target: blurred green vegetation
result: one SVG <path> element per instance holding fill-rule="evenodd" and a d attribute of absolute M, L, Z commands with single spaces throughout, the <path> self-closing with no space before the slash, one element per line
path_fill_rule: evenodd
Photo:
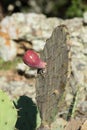
<path fill-rule="evenodd" d="M 87 11 L 87 0 L 0 0 L 0 4 L 4 14 L 6 15 L 11 14 L 15 12 L 33 12 L 46 14 L 49 18 L 49 16 L 53 17 L 54 16 L 64 18 L 80 17 L 82 16 L 84 11 Z"/>
<path fill-rule="evenodd" d="M 18 57 L 16 57 L 13 61 L 9 61 L 5 62 L 1 57 L 0 60 L 0 70 L 5 70 L 5 71 L 10 69 L 13 70 L 15 69 L 18 63 L 22 62 L 22 58 Z"/>
<path fill-rule="evenodd" d="M 87 11 L 87 1 L 85 0 L 71 0 L 71 6 L 69 7 L 68 8 L 66 12 L 66 16 L 69 17 L 75 17 L 75 16 L 79 17 L 83 15 L 83 12 Z"/>

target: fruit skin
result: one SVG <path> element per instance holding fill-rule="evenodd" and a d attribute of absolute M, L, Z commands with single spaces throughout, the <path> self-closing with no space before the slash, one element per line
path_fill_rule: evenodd
<path fill-rule="evenodd" d="M 17 110 L 14 105 L 13 102 L 12 102 L 7 94 L 1 90 L 0 91 L 0 130 L 14 130 L 15 129 L 15 125 L 17 120 Z"/>
<path fill-rule="evenodd" d="M 23 57 L 23 60 L 25 64 L 33 68 L 42 69 L 44 69 L 46 66 L 46 62 L 42 61 L 38 55 L 37 53 L 32 50 L 27 50 L 29 51 L 26 51 Z"/>

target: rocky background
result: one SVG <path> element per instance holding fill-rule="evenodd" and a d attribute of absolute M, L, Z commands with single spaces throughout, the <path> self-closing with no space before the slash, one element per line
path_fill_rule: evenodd
<path fill-rule="evenodd" d="M 26 50 L 31 49 L 35 50 L 38 53 L 43 50 L 46 40 L 47 39 L 51 36 L 53 29 L 57 26 L 62 25 L 62 24 L 67 26 L 70 35 L 71 49 L 72 56 L 71 57 L 71 74 L 70 78 L 69 85 L 66 89 L 65 96 L 65 102 L 66 106 L 70 106 L 72 102 L 73 99 L 75 99 L 74 106 L 74 110 L 75 114 L 77 114 L 76 118 L 87 118 L 87 12 L 85 12 L 82 18 L 77 18 L 68 19 L 64 20 L 59 18 L 53 17 L 51 17 L 47 18 L 46 16 L 42 14 L 28 13 L 27 14 L 21 13 L 16 13 L 11 16 L 7 16 L 1 20 L 0 25 L 0 87 L 4 90 L 9 93 L 9 95 L 13 98 L 23 95 L 30 97 L 35 101 L 35 80 L 37 76 L 37 70 L 28 67 L 23 63 L 22 58 L 22 57 Z M 64 110 L 64 113 L 59 113 L 59 116 L 64 116 L 65 113 L 67 113 L 67 110 Z"/>

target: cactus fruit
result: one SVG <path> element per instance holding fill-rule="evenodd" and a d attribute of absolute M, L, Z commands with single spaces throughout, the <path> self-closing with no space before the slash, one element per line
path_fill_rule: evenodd
<path fill-rule="evenodd" d="M 15 129 L 15 125 L 17 120 L 17 111 L 13 103 L 10 99 L 8 95 L 4 92 L 1 90 L 0 91 L 0 130 L 14 130 Z"/>
<path fill-rule="evenodd" d="M 41 60 L 37 53 L 32 50 L 27 50 L 29 51 L 26 51 L 23 57 L 23 60 L 25 64 L 33 68 L 42 69 L 44 69 L 46 67 L 47 63 Z"/>

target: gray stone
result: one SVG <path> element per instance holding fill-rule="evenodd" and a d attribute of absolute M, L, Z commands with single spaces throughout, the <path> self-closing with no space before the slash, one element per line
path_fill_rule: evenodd
<path fill-rule="evenodd" d="M 7 39 L 3 38 L 5 37 L 0 37 L 0 56 L 4 61 L 13 60 L 15 57 L 17 53 L 16 43 L 14 41 Z"/>
<path fill-rule="evenodd" d="M 7 92 L 12 98 L 17 97 L 24 95 L 25 95 L 33 99 L 34 103 L 35 101 L 35 95 L 36 97 L 35 90 L 35 85 L 33 84 L 29 84 L 28 82 L 22 81 L 8 81 L 8 79 L 7 78 L 3 76 L 4 77 L 0 77 L 0 89 L 1 89 Z"/>
<path fill-rule="evenodd" d="M 85 26 L 86 27 L 82 27 L 80 31 L 80 34 L 78 40 L 80 38 L 82 42 L 83 43 L 87 45 L 87 27 Z M 86 47 L 87 47 L 87 46 L 86 45 Z"/>
<path fill-rule="evenodd" d="M 36 39 L 38 40 L 34 40 L 32 41 L 33 47 L 33 49 L 38 52 L 42 51 L 45 45 L 45 41 L 41 40 Z"/>
<path fill-rule="evenodd" d="M 87 12 L 84 12 L 83 17 L 83 21 L 86 25 L 87 23 Z"/>
<path fill-rule="evenodd" d="M 26 64 L 22 63 L 18 63 L 18 65 L 16 67 L 17 71 L 20 72 L 25 72 L 26 69 L 30 69 L 29 68 Z"/>
<path fill-rule="evenodd" d="M 28 77 L 36 77 L 37 75 L 37 70 L 35 69 L 29 69 L 31 70 L 26 70 L 25 72 L 25 76 Z"/>

